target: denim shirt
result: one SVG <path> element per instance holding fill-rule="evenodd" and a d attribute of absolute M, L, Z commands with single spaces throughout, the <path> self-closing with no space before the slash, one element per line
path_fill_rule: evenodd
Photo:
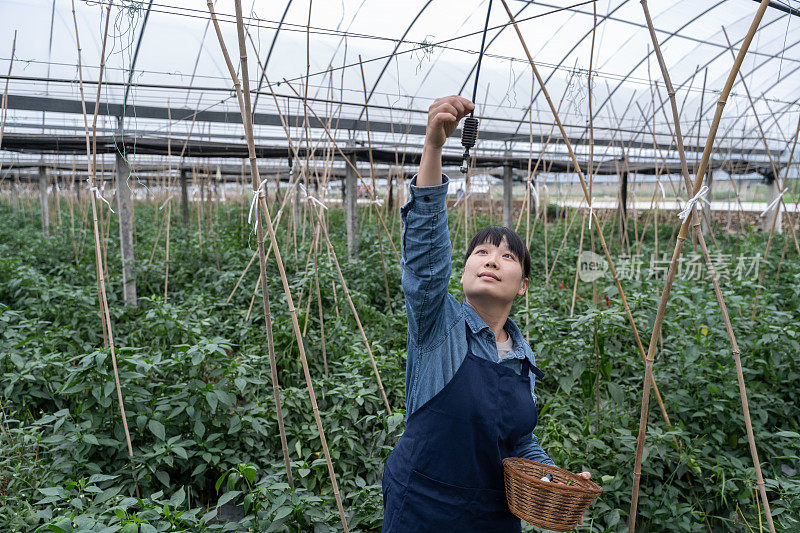
<path fill-rule="evenodd" d="M 517 325 L 509 318 L 503 327 L 513 340 L 513 349 L 501 361 L 498 357 L 495 335 L 486 323 L 468 303 L 460 303 L 447 291 L 451 273 L 452 246 L 449 233 L 446 200 L 449 178 L 443 174 L 442 184 L 430 187 L 416 187 L 416 176 L 411 180 L 409 201 L 401 209 L 403 225 L 402 242 L 403 264 L 402 285 L 405 296 L 408 325 L 406 379 L 406 418 L 442 390 L 455 374 L 466 357 L 468 334 L 474 355 L 506 366 L 521 374 L 522 360 L 527 357 L 532 365 L 530 383 L 531 396 L 536 403 L 534 390 L 536 374 L 541 378 L 545 374 L 536 367 L 534 354 Z M 536 436 L 532 432 L 519 439 L 513 455 L 556 466 L 539 445 Z"/>

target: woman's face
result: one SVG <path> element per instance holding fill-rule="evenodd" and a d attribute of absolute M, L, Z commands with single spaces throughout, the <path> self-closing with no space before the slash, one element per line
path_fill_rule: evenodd
<path fill-rule="evenodd" d="M 522 263 L 518 257 L 510 250 L 505 237 L 498 246 L 488 242 L 477 245 L 467 260 L 461 277 L 464 293 L 468 300 L 475 302 L 481 301 L 493 304 L 510 304 L 517 295 L 523 295 L 527 289 L 528 279 L 523 277 Z"/>

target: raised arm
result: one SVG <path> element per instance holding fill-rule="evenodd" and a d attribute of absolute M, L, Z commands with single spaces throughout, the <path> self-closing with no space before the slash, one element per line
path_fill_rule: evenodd
<path fill-rule="evenodd" d="M 459 121 L 475 106 L 459 95 L 436 99 L 429 109 L 427 131 L 418 175 L 411 181 L 409 202 L 402 207 L 403 232 L 402 236 L 403 268 L 402 285 L 405 294 L 409 336 L 408 342 L 421 348 L 425 343 L 432 341 L 444 310 L 451 269 L 452 247 L 448 230 L 446 206 L 447 180 L 442 174 L 441 155 L 445 139 L 454 132 Z"/>

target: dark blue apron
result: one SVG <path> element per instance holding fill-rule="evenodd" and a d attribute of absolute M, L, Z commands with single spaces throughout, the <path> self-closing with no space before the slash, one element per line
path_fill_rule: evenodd
<path fill-rule="evenodd" d="M 454 376 L 444 388 L 409 417 L 406 430 L 387 460 L 383 475 L 384 533 L 401 532 L 490 532 L 507 533 L 521 531 L 521 522 L 508 509 L 505 496 L 502 460 L 510 455 L 519 439 L 534 430 L 537 420 L 537 409 L 530 392 L 530 371 L 542 378 L 543 372 L 523 358 L 521 375 L 509 367 L 475 356 L 471 349 L 468 332 L 467 337 L 467 355 Z"/>

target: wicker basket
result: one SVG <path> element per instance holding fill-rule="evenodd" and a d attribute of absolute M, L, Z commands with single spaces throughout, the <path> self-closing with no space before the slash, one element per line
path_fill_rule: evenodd
<path fill-rule="evenodd" d="M 556 467 L 516 457 L 507 457 L 503 462 L 506 496 L 509 509 L 516 516 L 535 526 L 549 530 L 563 532 L 570 531 L 574 528 L 585 511 L 602 492 L 602 488 L 594 483 L 578 475 Z M 548 472 L 553 475 L 553 482 L 540 481 Z"/>

